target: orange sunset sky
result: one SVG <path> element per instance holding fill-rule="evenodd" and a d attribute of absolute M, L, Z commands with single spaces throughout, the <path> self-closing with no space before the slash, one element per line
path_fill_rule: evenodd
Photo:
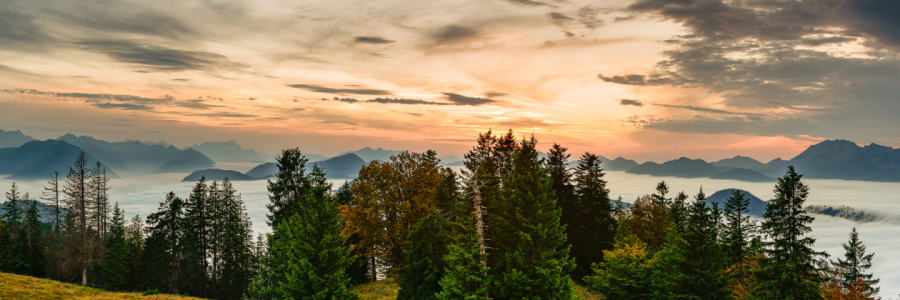
<path fill-rule="evenodd" d="M 861 144 L 900 146 L 900 20 L 865 5 L 874 1 L 685 0 L 560 0 L 222 1 L 30 1 L 0 0 L 0 130 L 18 130 L 42 140 L 70 133 L 112 141 L 131 139 L 167 142 L 182 147 L 206 141 L 235 140 L 243 146 L 272 154 L 286 147 L 299 147 L 305 152 L 331 155 L 368 146 L 388 149 L 437 150 L 439 154 L 460 156 L 473 145 L 476 135 L 490 128 L 536 134 L 545 149 L 556 141 L 576 152 L 589 151 L 612 158 L 619 156 L 639 160 L 667 160 L 683 156 L 713 160 L 745 154 L 765 162 L 776 157 L 791 158 L 810 145 L 826 139 L 846 139 Z"/>

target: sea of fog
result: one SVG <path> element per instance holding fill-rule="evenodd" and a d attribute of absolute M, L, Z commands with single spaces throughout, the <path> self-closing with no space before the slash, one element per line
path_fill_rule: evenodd
<path fill-rule="evenodd" d="M 856 227 L 868 253 L 875 253 L 872 271 L 881 281 L 881 296 L 886 299 L 891 298 L 897 299 L 900 292 L 900 216 L 900 184 L 857 181 L 804 179 L 810 190 L 807 205 L 849 206 L 855 209 L 883 215 L 884 219 L 876 222 L 858 223 L 839 218 L 817 215 L 812 225 L 816 251 L 825 251 L 835 258 L 844 254 L 841 243 L 846 243 L 851 228 Z M 696 194 L 701 187 L 707 195 L 726 188 L 737 188 L 748 191 L 764 201 L 773 198 L 774 183 L 760 183 L 702 178 L 693 179 L 629 174 L 622 172 L 608 172 L 606 176 L 612 199 L 622 196 L 625 202 L 633 202 L 638 196 L 652 193 L 658 181 L 666 181 L 673 195 L 681 190 L 690 195 Z M 128 218 L 139 213 L 143 219 L 149 213 L 156 211 L 168 192 L 172 191 L 183 197 L 188 195 L 194 183 L 180 181 L 188 174 L 155 174 L 135 178 L 115 179 L 111 182 L 110 199 L 126 211 Z M 254 233 L 269 232 L 270 228 L 266 224 L 267 180 L 233 182 L 234 187 L 241 195 L 246 204 L 253 226 Z M 46 182 L 34 181 L 30 182 L 17 182 L 22 192 L 29 192 L 32 196 L 40 194 Z M 218 166 L 223 168 L 241 171 L 249 170 L 253 165 L 236 164 L 232 166 Z M 8 180 L 0 180 L 0 190 L 7 190 L 12 182 Z M 336 190 L 345 180 L 332 180 Z"/>

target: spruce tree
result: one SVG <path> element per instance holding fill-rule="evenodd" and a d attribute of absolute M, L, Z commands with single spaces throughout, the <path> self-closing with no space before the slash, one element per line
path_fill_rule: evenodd
<path fill-rule="evenodd" d="M 88 165 L 85 153 L 81 152 L 77 157 L 73 167 L 70 167 L 63 190 L 64 190 L 68 212 L 67 216 L 72 216 L 71 223 L 68 224 L 66 230 L 72 232 L 72 236 L 78 235 L 77 245 L 69 245 L 78 249 L 77 254 L 82 273 L 81 280 L 81 285 L 86 286 L 88 282 L 88 265 L 91 255 L 89 247 L 91 243 L 88 228 L 90 204 L 90 189 L 91 169 Z"/>
<path fill-rule="evenodd" d="M 448 252 L 448 248 L 450 233 L 450 228 L 440 211 L 436 210 L 432 214 L 419 220 L 415 228 L 409 235 L 411 246 L 408 250 L 407 263 L 400 271 L 400 289 L 397 299 L 402 300 L 410 299 L 437 300 L 437 294 L 441 291 L 440 281 L 444 274 L 446 266 L 443 258 Z"/>
<path fill-rule="evenodd" d="M 30 200 L 29 208 L 26 210 L 24 220 L 20 230 L 19 238 L 24 246 L 24 260 L 26 265 L 24 274 L 35 277 L 42 278 L 47 277 L 47 261 L 45 244 L 43 230 L 44 225 L 40 220 L 37 204 L 37 200 Z"/>
<path fill-rule="evenodd" d="M 283 234 L 283 238 L 276 242 L 275 249 L 286 257 L 286 280 L 279 283 L 284 298 L 301 299 L 330 299 L 335 300 L 358 299 L 358 295 L 346 289 L 349 279 L 344 272 L 349 264 L 354 260 L 352 249 L 345 247 L 345 241 L 340 235 L 343 226 L 337 202 L 328 194 L 332 185 L 325 180 L 325 174 L 315 165 L 311 175 L 311 188 L 303 198 L 305 202 L 299 213 L 292 216 L 278 227 L 278 231 Z"/>
<path fill-rule="evenodd" d="M 669 192 L 669 188 L 665 182 L 666 181 L 661 181 L 656 187 L 656 193 L 652 194 L 653 198 L 658 205 L 668 208 L 672 199 L 670 198 L 666 198 L 666 196 Z"/>
<path fill-rule="evenodd" d="M 572 272 L 575 278 L 581 280 L 592 273 L 592 265 L 599 262 L 603 261 L 603 251 L 612 249 L 614 241 L 616 222 L 612 205 L 604 176 L 603 170 L 600 166 L 601 162 L 599 156 L 589 153 L 584 153 L 578 161 L 578 165 L 574 173 L 576 185 L 576 195 L 577 201 L 573 207 L 573 218 L 566 224 L 568 239 L 572 245 L 571 254 L 576 262 L 576 269 Z"/>
<path fill-rule="evenodd" d="M 688 219 L 688 206 L 686 202 L 688 196 L 683 192 L 679 192 L 673 200 L 671 206 L 668 211 L 670 220 L 673 224 L 674 228 L 678 233 L 682 234 L 686 232 L 687 225 Z"/>
<path fill-rule="evenodd" d="M 276 232 L 281 222 L 300 212 L 303 205 L 303 198 L 309 186 L 309 179 L 306 173 L 305 167 L 308 161 L 298 148 L 284 150 L 282 154 L 276 158 L 276 162 L 278 169 L 274 181 L 270 179 L 268 183 L 268 187 L 270 202 L 267 206 L 270 212 L 267 216 L 269 224 Z"/>
<path fill-rule="evenodd" d="M 686 269 L 690 268 L 688 258 L 689 254 L 687 249 L 688 245 L 675 228 L 670 228 L 667 232 L 666 239 L 659 251 L 654 254 L 654 263 L 650 276 L 650 280 L 652 299 L 722 299 L 720 298 L 713 298 L 693 297 L 691 282 L 696 281 L 698 278 L 692 278 Z"/>
<path fill-rule="evenodd" d="M 473 300 L 489 300 L 488 289 L 491 280 L 487 275 L 489 269 L 484 268 L 483 261 L 487 258 L 480 254 L 479 237 L 475 234 L 474 225 L 469 216 L 459 216 L 456 223 L 457 232 L 454 236 L 454 240 L 448 246 L 448 252 L 444 257 L 445 269 L 439 283 L 441 289 L 436 298 L 442 300 L 456 300 L 460 299 Z"/>
<path fill-rule="evenodd" d="M 62 191 L 59 185 L 59 173 L 54 171 L 51 179 L 47 181 L 48 186 L 45 187 L 41 198 L 46 201 L 47 205 L 52 207 L 52 218 L 49 224 L 49 228 L 47 236 L 48 244 L 47 242 L 49 273 L 50 277 L 59 281 L 61 273 L 61 247 L 60 243 L 63 236 L 61 224 L 63 220 L 60 215 L 61 209 L 61 195 Z"/>
<path fill-rule="evenodd" d="M 106 263 L 104 267 L 104 276 L 106 280 L 105 288 L 109 290 L 124 290 L 128 285 L 128 278 L 131 277 L 130 271 L 133 257 L 132 256 L 126 240 L 123 213 L 119 208 L 116 201 L 113 210 L 113 216 L 111 222 L 109 235 L 106 241 Z"/>
<path fill-rule="evenodd" d="M 212 227 L 209 221 L 209 192 L 204 175 L 195 185 L 191 193 L 184 203 L 185 209 L 183 228 L 185 232 L 184 238 L 185 250 L 185 274 L 193 287 L 191 290 L 192 294 L 204 297 L 208 297 L 208 276 L 207 272 L 208 268 L 208 249 L 210 241 L 208 231 Z"/>
<path fill-rule="evenodd" d="M 493 287 L 490 292 L 491 297 L 498 299 L 571 299 L 574 287 L 568 274 L 575 266 L 575 261 L 568 256 L 570 247 L 564 246 L 566 242 L 565 226 L 560 224 L 560 211 L 551 187 L 552 182 L 538 157 L 535 147 L 536 141 L 532 136 L 532 140 L 523 140 L 520 147 L 513 157 L 512 171 L 509 182 L 503 186 L 503 192 L 497 211 L 495 233 L 491 238 L 497 245 L 497 263 L 491 268 Z"/>
<path fill-rule="evenodd" d="M 749 211 L 749 199 L 744 197 L 744 192 L 735 188 L 730 196 L 726 201 L 724 209 L 724 217 L 726 221 L 722 237 L 723 250 L 730 264 L 738 264 L 742 262 L 746 256 L 750 254 L 751 250 L 751 240 L 756 230 L 755 222 L 750 220 Z"/>
<path fill-rule="evenodd" d="M 568 149 L 558 144 L 554 143 L 547 158 L 547 172 L 552 182 L 552 188 L 557 199 L 557 202 L 561 210 L 560 222 L 565 225 L 567 229 L 566 233 L 570 244 L 576 249 L 578 248 L 574 244 L 578 238 L 573 233 L 574 225 L 577 221 L 580 198 L 575 196 L 575 189 L 571 181 L 572 173 L 568 168 L 568 160 L 572 154 L 565 153 Z M 578 257 L 573 250 L 573 256 Z"/>
<path fill-rule="evenodd" d="M 759 283 L 753 292 L 757 297 L 773 299 L 822 299 L 819 284 L 822 280 L 815 265 L 815 257 L 827 255 L 811 249 L 816 239 L 804 235 L 812 231 L 809 225 L 815 219 L 808 215 L 802 206 L 808 195 L 808 187 L 801 182 L 802 175 L 797 173 L 793 166 L 789 166 L 786 175 L 779 178 L 775 190 L 775 198 L 769 201 L 764 214 L 765 219 L 761 227 L 769 236 L 769 240 L 764 243 L 765 247 L 763 251 L 766 255 L 760 270 L 753 272 Z"/>
<path fill-rule="evenodd" d="M 10 192 L 6 192 L 6 200 L 3 205 L 3 213 L 1 217 L 5 223 L 4 225 L 5 229 L 3 233 L 3 237 L 5 257 L 2 258 L 4 262 L 4 271 L 17 274 L 25 274 L 28 270 L 27 258 L 25 257 L 26 251 L 25 239 L 22 235 L 23 221 L 23 214 L 20 204 L 22 197 L 18 190 L 18 186 L 13 182 Z"/>
<path fill-rule="evenodd" d="M 847 244 L 841 244 L 845 250 L 844 260 L 839 258 L 837 264 L 843 270 L 844 276 L 842 283 L 845 289 L 849 289 L 857 283 L 857 281 L 861 281 L 865 285 L 864 290 L 868 297 L 874 297 L 880 291 L 880 287 L 875 286 L 879 283 L 880 279 L 873 279 L 873 274 L 866 274 L 865 271 L 872 267 L 871 261 L 875 253 L 866 254 L 866 247 L 858 237 L 857 228 L 853 228 L 850 234 L 849 240 Z"/>
<path fill-rule="evenodd" d="M 254 246 L 250 221 L 246 211 L 246 207 L 241 197 L 232 186 L 230 181 L 227 177 L 222 181 L 221 192 L 221 202 L 224 219 L 218 224 L 219 228 L 213 229 L 223 233 L 218 241 L 221 247 L 221 256 L 219 264 L 219 275 L 213 297 L 220 299 L 240 299 L 246 294 L 253 275 L 254 261 L 252 250 Z"/>
<path fill-rule="evenodd" d="M 143 264 L 146 268 L 146 274 L 152 288 L 168 289 L 173 294 L 179 294 L 179 271 L 182 265 L 183 235 L 183 200 L 175 195 L 173 191 L 166 195 L 166 200 L 160 203 L 158 211 L 148 215 L 147 219 L 148 231 L 150 235 L 147 240 L 147 250 Z"/>
<path fill-rule="evenodd" d="M 681 269 L 685 276 L 690 279 L 680 284 L 680 288 L 684 290 L 686 295 L 699 299 L 725 299 L 729 293 L 726 289 L 728 281 L 724 273 L 726 268 L 725 259 L 717 239 L 718 235 L 718 225 L 716 221 L 717 215 L 715 207 L 711 208 L 706 205 L 706 196 L 701 189 L 695 197 L 695 202 L 689 207 L 687 229 L 684 235 L 685 249 L 685 263 Z"/>

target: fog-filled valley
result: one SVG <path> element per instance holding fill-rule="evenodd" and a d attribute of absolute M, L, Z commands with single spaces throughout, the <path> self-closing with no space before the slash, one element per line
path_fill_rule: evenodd
<path fill-rule="evenodd" d="M 875 253 L 872 271 L 876 277 L 881 278 L 881 296 L 887 299 L 900 294 L 900 270 L 894 266 L 900 265 L 900 210 L 900 184 L 888 182 L 873 182 L 826 179 L 804 179 L 805 184 L 809 186 L 810 192 L 806 205 L 823 205 L 833 207 L 847 206 L 859 211 L 877 214 L 878 220 L 860 223 L 841 218 L 815 214 L 811 236 L 816 238 L 815 249 L 829 253 L 832 257 L 844 255 L 840 243 L 846 243 L 851 228 L 856 227 L 861 240 L 865 242 L 868 253 Z M 683 191 L 692 196 L 702 187 L 707 196 L 722 189 L 733 188 L 744 190 L 765 201 L 771 199 L 774 183 L 767 182 L 753 182 L 704 178 L 659 177 L 633 174 L 620 171 L 608 171 L 605 176 L 612 200 L 621 196 L 624 202 L 631 203 L 639 196 L 651 193 L 658 182 L 665 181 L 673 193 Z M 167 173 L 111 180 L 110 203 L 117 202 L 125 211 L 128 218 L 138 214 L 145 218 L 148 214 L 156 211 L 168 192 L 174 191 L 176 195 L 187 197 L 196 182 L 181 182 L 187 173 Z M 272 232 L 266 222 L 268 198 L 267 180 L 233 181 L 234 187 L 245 202 L 254 234 Z M 22 192 L 38 193 L 46 186 L 46 181 L 16 181 Z M 254 163 L 223 163 L 216 167 L 244 172 L 258 165 Z M 344 183 L 347 179 L 330 179 L 334 190 Z M 0 178 L 0 187 L 8 188 L 13 181 Z M 458 172 L 464 167 L 451 167 Z"/>

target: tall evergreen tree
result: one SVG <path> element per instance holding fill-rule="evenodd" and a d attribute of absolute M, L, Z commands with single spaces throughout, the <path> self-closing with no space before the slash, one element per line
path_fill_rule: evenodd
<path fill-rule="evenodd" d="M 726 268 L 725 259 L 717 239 L 718 235 L 718 225 L 716 221 L 717 216 L 714 208 L 707 207 L 706 198 L 702 188 L 695 197 L 695 201 L 689 208 L 687 229 L 684 235 L 685 249 L 685 263 L 681 269 L 685 276 L 691 279 L 682 283 L 679 287 L 685 290 L 686 294 L 696 299 L 725 299 L 729 293 L 726 289 L 728 281 L 724 273 Z"/>
<path fill-rule="evenodd" d="M 749 198 L 745 198 L 743 191 L 735 189 L 730 197 L 726 201 L 724 209 L 724 217 L 726 221 L 723 233 L 722 243 L 725 254 L 730 264 L 738 264 L 742 262 L 746 256 L 750 254 L 751 250 L 751 240 L 756 230 L 756 224 L 750 219 L 749 212 Z"/>
<path fill-rule="evenodd" d="M 560 211 L 551 187 L 552 182 L 538 157 L 535 147 L 536 141 L 532 136 L 532 140 L 523 140 L 513 158 L 513 170 L 510 181 L 503 186 L 503 193 L 497 211 L 495 233 L 492 237 L 497 246 L 498 263 L 491 268 L 493 275 L 493 287 L 490 292 L 491 297 L 498 299 L 571 299 L 574 287 L 568 274 L 575 266 L 575 261 L 569 257 L 569 247 L 563 247 L 566 242 L 565 226 L 560 224 Z"/>
<path fill-rule="evenodd" d="M 47 262 L 43 229 L 44 225 L 40 220 L 37 204 L 37 200 L 30 200 L 29 208 L 26 210 L 24 219 L 20 231 L 19 238 L 24 246 L 24 259 L 26 266 L 24 274 L 35 277 L 42 278 L 47 277 Z"/>
<path fill-rule="evenodd" d="M 172 294 L 179 294 L 179 271 L 182 267 L 183 229 L 183 200 L 175 195 L 173 191 L 166 195 L 166 200 L 160 203 L 158 211 L 150 214 L 147 218 L 148 231 L 150 235 L 147 240 L 147 251 L 143 265 L 147 268 L 148 277 L 152 280 L 150 287 L 169 289 Z"/>
<path fill-rule="evenodd" d="M 25 239 L 22 235 L 23 222 L 24 216 L 21 208 L 22 196 L 19 192 L 17 184 L 13 183 L 9 192 L 6 192 L 6 200 L 3 205 L 4 212 L 2 216 L 3 221 L 5 222 L 3 236 L 0 240 L 4 242 L 3 248 L 4 257 L 0 257 L 4 262 L 4 271 L 19 274 L 26 274 L 29 268 L 27 263 Z"/>
<path fill-rule="evenodd" d="M 252 250 L 254 246 L 251 225 L 246 211 L 246 207 L 241 197 L 232 186 L 230 181 L 227 177 L 222 181 L 221 194 L 224 214 L 224 218 L 218 225 L 222 227 L 213 229 L 222 233 L 221 240 L 216 241 L 221 245 L 221 257 L 219 272 L 213 297 L 220 299 L 241 299 L 246 293 L 253 276 L 254 262 Z"/>
<path fill-rule="evenodd" d="M 786 175 L 779 178 L 775 188 L 775 198 L 769 201 L 764 216 L 765 220 L 762 224 L 762 228 L 771 238 L 763 244 L 767 247 L 763 251 L 766 255 L 760 270 L 753 272 L 759 283 L 753 292 L 756 296 L 771 299 L 822 299 L 819 284 L 822 280 L 813 262 L 816 256 L 825 256 L 825 253 L 816 252 L 812 249 L 815 239 L 804 235 L 812 231 L 809 225 L 815 219 L 808 215 L 802 206 L 808 195 L 808 187 L 801 182 L 802 175 L 797 173 L 793 166 L 789 166 Z"/>
<path fill-rule="evenodd" d="M 113 215 L 110 226 L 110 233 L 106 241 L 106 263 L 104 267 L 104 276 L 106 280 L 105 288 L 111 290 L 122 290 L 127 288 L 131 270 L 132 256 L 126 240 L 123 213 L 119 208 L 116 201 L 113 210 Z"/>
<path fill-rule="evenodd" d="M 604 176 L 603 170 L 600 166 L 601 161 L 598 156 L 590 153 L 586 153 L 581 156 L 574 174 L 576 185 L 576 192 L 577 201 L 573 208 L 574 217 L 566 224 L 568 239 L 572 246 L 571 253 L 575 260 L 577 265 L 573 275 L 580 280 L 592 273 L 592 265 L 603 260 L 603 251 L 612 249 L 614 241 L 616 222 L 612 205 Z"/>
<path fill-rule="evenodd" d="M 49 224 L 49 230 L 47 235 L 48 263 L 48 272 L 50 277 L 60 281 L 61 270 L 60 261 L 62 232 L 61 222 L 63 221 L 60 214 L 62 208 L 61 197 L 62 190 L 59 185 L 59 173 L 54 171 L 51 179 L 47 181 L 48 186 L 45 186 L 41 197 L 52 209 L 52 218 Z"/>
<path fill-rule="evenodd" d="M 208 247 L 210 242 L 208 231 L 212 227 L 209 221 L 209 192 L 204 175 L 195 185 L 191 193 L 184 203 L 185 208 L 183 228 L 185 232 L 184 239 L 186 277 L 192 287 L 192 294 L 204 297 L 208 297 Z"/>
<path fill-rule="evenodd" d="M 448 252 L 448 247 L 450 235 L 450 228 L 439 210 L 435 210 L 432 214 L 419 220 L 414 230 L 410 232 L 409 237 L 411 244 L 407 257 L 407 264 L 400 271 L 400 276 L 398 300 L 414 299 L 437 300 L 437 295 L 441 290 L 440 281 L 444 274 L 446 266 L 443 258 Z"/>
<path fill-rule="evenodd" d="M 331 299 L 335 300 L 358 299 L 358 295 L 346 289 L 349 279 L 344 272 L 346 268 L 353 260 L 352 249 L 345 247 L 345 240 L 339 235 L 343 225 L 341 220 L 337 202 L 328 194 L 332 185 L 325 180 L 325 174 L 318 166 L 314 166 L 311 176 L 311 189 L 304 197 L 305 202 L 301 209 L 300 213 L 292 216 L 278 228 L 284 238 L 276 242 L 275 251 L 280 252 L 287 258 L 286 280 L 279 283 L 284 298 L 301 299 Z"/>
<path fill-rule="evenodd" d="M 685 233 L 687 229 L 688 215 L 688 206 L 686 202 L 688 197 L 683 191 L 678 193 L 671 203 L 671 206 L 668 211 L 670 220 L 674 226 L 673 228 L 680 234 Z"/>
<path fill-rule="evenodd" d="M 309 187 L 309 180 L 305 170 L 308 160 L 301 152 L 298 148 L 284 150 L 282 154 L 276 158 L 276 164 L 278 168 L 274 181 L 269 179 L 268 187 L 270 203 L 266 205 L 270 212 L 267 216 L 269 225 L 276 231 L 281 222 L 301 211 L 303 204 L 303 197 L 306 193 Z"/>
<path fill-rule="evenodd" d="M 653 198 L 658 205 L 668 208 L 672 199 L 670 198 L 666 198 L 666 196 L 669 192 L 669 188 L 665 182 L 666 181 L 661 181 L 656 187 L 656 193 L 652 194 Z"/>
<path fill-rule="evenodd" d="M 700 297 L 695 296 L 692 282 L 697 281 L 698 278 L 692 278 L 686 269 L 691 268 L 688 258 L 689 254 L 687 248 L 689 247 L 676 228 L 670 228 L 667 232 L 666 239 L 659 251 L 654 254 L 654 260 L 655 264 L 650 272 L 650 286 L 652 299 L 722 299 L 724 298 Z"/>
<path fill-rule="evenodd" d="M 875 286 L 880 282 L 880 279 L 873 279 L 873 274 L 864 272 L 873 266 L 871 261 L 875 253 L 866 254 L 866 247 L 858 237 L 857 228 L 853 228 L 850 234 L 849 240 L 847 244 L 841 244 L 845 250 L 844 259 L 838 258 L 838 266 L 843 270 L 844 276 L 842 283 L 845 289 L 850 289 L 860 280 L 864 286 L 864 291 L 868 294 L 867 297 L 874 297 L 880 291 L 880 287 Z"/>
<path fill-rule="evenodd" d="M 66 230 L 72 232 L 78 236 L 77 245 L 73 245 L 78 251 L 76 255 L 81 266 L 82 279 L 81 284 L 86 287 L 88 280 L 88 268 L 89 258 L 91 257 L 90 248 L 91 243 L 88 229 L 90 202 L 90 187 L 91 169 L 88 165 L 84 151 L 77 156 L 73 167 L 70 167 L 64 187 L 68 212 L 68 215 L 72 216 L 73 223 L 67 225 Z"/>
<path fill-rule="evenodd" d="M 575 189 L 572 183 L 572 173 L 568 167 L 568 160 L 572 155 L 566 152 L 569 149 L 554 143 L 548 154 L 547 161 L 547 172 L 552 182 L 551 186 L 557 199 L 557 202 L 561 210 L 560 222 L 565 225 L 567 229 L 566 233 L 569 238 L 569 243 L 573 243 L 575 239 L 572 233 L 573 229 L 573 225 L 577 220 L 578 208 L 580 199 L 575 196 Z"/>
<path fill-rule="evenodd" d="M 435 298 L 442 300 L 455 300 L 459 299 L 474 300 L 489 300 L 488 288 L 490 284 L 490 279 L 487 275 L 489 269 L 485 268 L 483 263 L 486 258 L 482 255 L 479 246 L 480 237 L 475 234 L 474 225 L 471 215 L 457 217 L 454 223 L 457 232 L 448 246 L 448 253 L 443 257 L 445 268 L 439 282 L 440 291 Z"/>

